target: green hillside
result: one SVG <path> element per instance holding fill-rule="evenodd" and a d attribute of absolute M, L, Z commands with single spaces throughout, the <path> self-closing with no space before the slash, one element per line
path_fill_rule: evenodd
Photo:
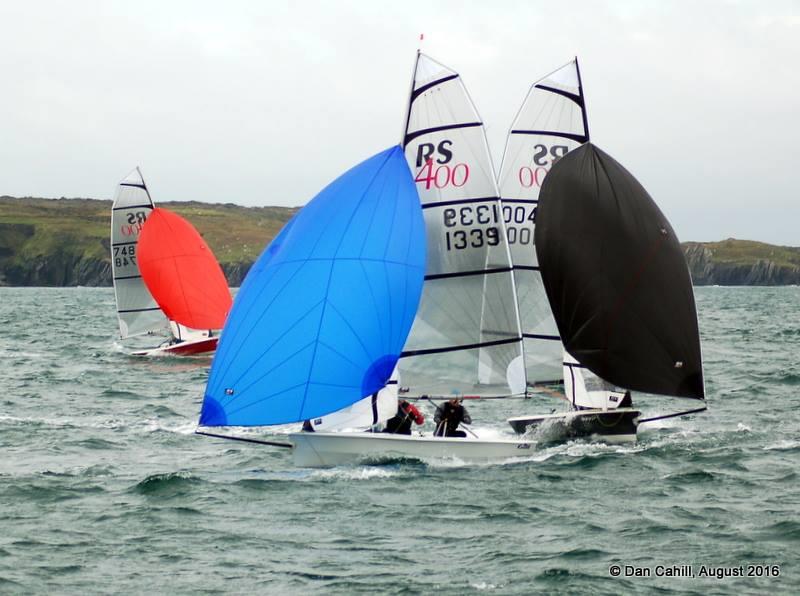
<path fill-rule="evenodd" d="M 0 285 L 36 286 L 107 285 L 111 283 L 109 244 L 111 202 L 91 199 L 57 199 L 17 198 L 0 196 Z M 239 285 L 251 264 L 297 209 L 282 207 L 243 207 L 232 204 L 210 204 L 194 202 L 159 203 L 190 220 L 204 237 L 220 261 L 231 285 Z M 800 284 L 800 248 L 777 246 L 755 241 L 729 239 L 716 242 L 687 242 L 682 245 L 694 283 L 698 285 L 771 285 Z"/>
<path fill-rule="evenodd" d="M 58 199 L 16 198 L 5 196 L 0 198 L 0 280 L 10 285 L 30 285 L 34 283 L 46 285 L 106 285 L 111 282 L 108 275 L 109 261 L 110 201 L 87 199 Z M 210 204 L 194 202 L 167 202 L 158 204 L 182 215 L 194 225 L 205 239 L 226 271 L 236 266 L 247 268 L 297 209 L 282 207 L 243 207 L 231 204 Z M 79 274 L 73 275 L 63 269 L 77 266 Z"/>
<path fill-rule="evenodd" d="M 730 238 L 722 241 L 701 243 L 704 247 L 712 251 L 715 262 L 720 263 L 749 266 L 759 260 L 768 261 L 779 267 L 800 267 L 800 248 L 773 245 L 755 241 L 731 239 Z"/>

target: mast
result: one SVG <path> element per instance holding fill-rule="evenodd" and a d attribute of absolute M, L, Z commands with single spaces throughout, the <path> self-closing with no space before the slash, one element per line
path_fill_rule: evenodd
<path fill-rule="evenodd" d="M 577 55 L 574 59 L 575 68 L 578 81 L 578 92 L 580 100 L 580 104 L 584 130 L 586 141 L 590 141 L 590 136 L 588 124 L 587 111 L 585 103 L 585 99 L 579 65 Z"/>

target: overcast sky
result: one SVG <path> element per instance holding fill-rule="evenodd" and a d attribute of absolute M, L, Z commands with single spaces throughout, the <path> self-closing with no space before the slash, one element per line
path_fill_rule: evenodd
<path fill-rule="evenodd" d="M 800 151 L 800 1 L 510 1 L 362 0 L 327 2 L 291 1 L 72 1 L 0 0 L 0 195 L 111 198 L 117 182 L 139 164 L 155 201 L 192 200 L 258 205 L 301 205 L 348 167 L 399 141 L 419 34 L 424 31 L 423 51 L 460 73 L 486 124 L 496 167 L 500 163 L 506 132 L 531 83 L 576 55 L 580 59 L 592 139 L 636 175 L 670 219 L 681 240 L 716 240 L 733 237 L 800 246 Z"/>

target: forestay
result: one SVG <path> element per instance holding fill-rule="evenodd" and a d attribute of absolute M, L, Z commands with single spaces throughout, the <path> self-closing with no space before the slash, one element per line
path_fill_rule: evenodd
<path fill-rule="evenodd" d="M 619 387 L 651 393 L 703 399 L 704 389 L 698 326 L 692 285 L 687 265 L 678 240 L 668 221 L 638 181 L 619 163 L 589 142 L 556 161 L 543 183 L 538 211 L 535 244 L 544 286 L 566 350 L 599 377 Z"/>
<path fill-rule="evenodd" d="M 246 277 L 226 323 L 210 373 L 199 424 L 207 426 L 237 425 L 250 426 L 287 423 L 318 417 L 342 409 L 386 386 L 407 338 L 421 294 L 425 262 L 424 225 L 415 186 L 400 147 L 393 147 L 361 163 L 330 184 L 302 209 L 263 252 Z"/>
<path fill-rule="evenodd" d="M 483 124 L 458 74 L 421 53 L 417 56 L 404 136 L 405 154 L 414 177 L 425 219 L 428 258 L 422 300 L 400 366 L 402 385 L 409 387 L 409 395 L 431 394 L 440 395 L 460 394 L 503 395 L 524 392 L 525 384 L 522 367 L 513 365 L 517 358 L 521 364 L 521 339 L 509 253 L 496 180 L 487 145 Z"/>
<path fill-rule="evenodd" d="M 223 272 L 212 251 L 194 227 L 180 216 L 166 209 L 156 208 L 148 217 L 141 232 L 138 250 L 138 261 L 142 277 L 148 289 L 168 318 L 191 329 L 221 329 L 232 303 L 230 292 Z"/>
<path fill-rule="evenodd" d="M 139 270 L 137 249 L 140 233 L 145 222 L 154 207 L 140 170 L 136 168 L 123 180 L 119 183 L 112 207 L 111 228 L 111 248 L 112 272 L 119 323 L 120 334 L 123 339 L 132 336 L 167 329 L 168 321 L 144 284 Z"/>
<path fill-rule="evenodd" d="M 539 193 L 543 181 L 553 163 L 570 151 L 589 139 L 584 99 L 577 58 L 537 82 L 530 89 L 510 129 L 498 178 L 504 221 L 511 253 L 522 330 L 527 380 L 529 384 L 557 381 L 562 377 L 562 346 L 542 284 L 533 243 Z"/>

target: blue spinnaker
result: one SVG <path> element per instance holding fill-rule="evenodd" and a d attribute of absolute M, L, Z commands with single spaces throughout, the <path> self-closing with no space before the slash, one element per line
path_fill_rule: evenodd
<path fill-rule="evenodd" d="M 200 417 L 202 426 L 256 426 L 295 422 L 335 412 L 381 389 L 390 377 L 410 331 L 420 298 L 425 270 L 425 227 L 415 185 L 401 147 L 392 147 L 357 165 L 326 187 L 289 222 L 253 265 L 236 297 L 214 358 Z"/>

